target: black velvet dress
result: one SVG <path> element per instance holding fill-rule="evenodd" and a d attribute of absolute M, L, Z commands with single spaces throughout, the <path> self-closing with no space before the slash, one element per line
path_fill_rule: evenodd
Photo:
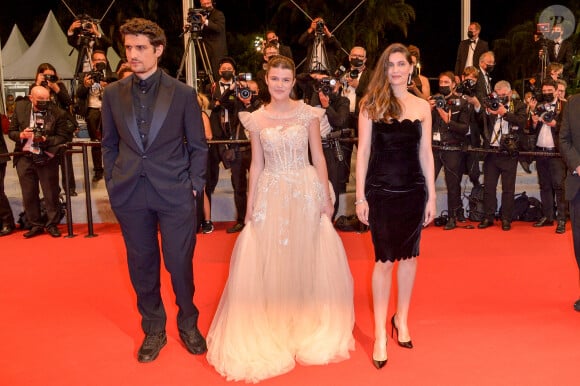
<path fill-rule="evenodd" d="M 420 120 L 412 121 L 407 119 L 402 121 L 394 120 L 390 123 L 380 122 L 373 122 L 371 151 L 365 186 L 367 200 L 369 205 L 369 224 L 375 251 L 375 260 L 384 262 L 398 260 L 418 256 L 420 239 L 427 195 L 424 177 L 419 158 L 419 146 L 422 130 Z"/>

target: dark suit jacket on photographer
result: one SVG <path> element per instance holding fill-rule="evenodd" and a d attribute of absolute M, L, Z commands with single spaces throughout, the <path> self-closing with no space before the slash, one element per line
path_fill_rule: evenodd
<path fill-rule="evenodd" d="M 558 99 L 556 103 L 555 110 L 554 110 L 556 114 L 554 119 L 556 120 L 556 126 L 550 127 L 553 140 L 556 148 L 560 147 L 559 146 L 559 133 L 562 121 L 563 114 L 562 113 L 566 106 L 566 102 Z M 530 134 L 534 135 L 537 141 L 537 137 L 544 123 L 540 120 L 534 126 L 533 123 L 530 127 Z"/>
<path fill-rule="evenodd" d="M 226 20 L 223 12 L 214 8 L 211 11 L 207 18 L 208 24 L 202 28 L 201 33 L 202 40 L 206 48 L 208 57 L 211 64 L 211 68 L 214 78 L 218 79 L 219 61 L 220 59 L 227 56 L 228 48 L 227 50 L 226 31 Z"/>
<path fill-rule="evenodd" d="M 465 100 L 455 95 L 453 95 L 445 101 L 447 101 L 446 110 L 450 115 L 449 123 L 445 123 L 441 117 L 439 112 L 436 107 L 432 111 L 432 117 L 433 121 L 432 128 L 432 132 L 435 138 L 436 133 L 439 133 L 440 140 L 438 142 L 434 140 L 433 144 L 456 146 L 460 146 L 464 144 L 466 140 L 466 135 L 469 129 L 469 120 L 470 116 L 469 105 Z"/>
<path fill-rule="evenodd" d="M 507 122 L 510 133 L 518 134 L 517 131 L 524 128 L 526 124 L 526 107 L 525 103 L 518 99 L 511 99 L 508 112 L 501 118 Z M 484 147 L 489 148 L 493 139 L 493 133 L 495 124 L 499 115 L 482 112 L 481 116 L 484 138 Z M 482 103 L 482 109 L 485 108 Z"/>
<path fill-rule="evenodd" d="M 85 72 L 80 74 L 79 79 L 79 84 L 76 91 L 78 113 L 84 117 L 86 117 L 88 107 L 88 103 L 91 87 L 85 87 L 84 80 L 85 76 L 91 74 L 91 72 Z M 110 83 L 116 80 L 116 74 L 110 70 L 106 70 L 103 79 L 105 82 Z"/>
<path fill-rule="evenodd" d="M 45 141 L 38 143 L 41 149 L 53 155 L 56 155 L 62 144 L 66 143 L 70 132 L 70 122 L 66 116 L 66 112 L 51 103 L 44 118 L 44 131 Z M 9 131 L 9 138 L 15 142 L 15 152 L 22 152 L 26 141 L 20 139 L 20 134 L 25 128 L 31 127 L 32 103 L 29 99 L 24 99 L 16 103 L 14 113 L 11 120 Z M 17 164 L 22 155 L 14 155 L 14 164 Z"/>
<path fill-rule="evenodd" d="M 334 71 L 338 66 L 338 54 L 341 48 L 341 45 L 334 35 L 330 37 L 323 35 L 323 42 L 326 53 L 329 68 L 327 69 L 330 75 L 334 73 Z M 315 33 L 309 33 L 306 31 L 299 37 L 299 44 L 307 46 L 307 52 L 306 61 L 302 68 L 302 72 L 309 72 L 311 67 L 310 59 L 311 60 L 314 43 Z"/>

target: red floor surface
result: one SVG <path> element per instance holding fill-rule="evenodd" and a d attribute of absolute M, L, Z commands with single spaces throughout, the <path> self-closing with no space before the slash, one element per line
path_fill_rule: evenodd
<path fill-rule="evenodd" d="M 410 318 L 410 328 L 415 349 L 401 349 L 390 339 L 388 345 L 389 360 L 386 367 L 378 372 L 371 364 L 373 324 L 371 310 L 370 277 L 373 264 L 370 234 L 341 233 L 355 282 L 356 325 L 354 331 L 356 349 L 349 360 L 325 366 L 297 366 L 292 372 L 260 383 L 266 385 L 576 385 L 580 360 L 580 313 L 573 311 L 572 304 L 579 297 L 578 272 L 573 255 L 571 233 L 556 235 L 553 228 L 532 228 L 530 223 L 514 222 L 512 232 L 503 232 L 498 226 L 484 230 L 459 229 L 447 231 L 431 226 L 424 231 Z M 191 356 L 180 343 L 175 324 L 176 308 L 166 272 L 162 274 L 163 294 L 168 314 L 168 343 L 154 363 L 140 364 L 134 359 L 142 338 L 134 297 L 128 277 L 123 244 L 118 225 L 96 224 L 97 237 L 85 238 L 86 227 L 77 227 L 78 237 L 54 239 L 45 234 L 25 241 L 21 231 L 0 240 L 2 266 L 0 270 L 0 385 L 232 385 L 218 375 L 202 356 Z M 199 236 L 195 256 L 196 303 L 201 312 L 199 326 L 203 334 L 207 332 L 227 275 L 229 258 L 236 236 L 225 233 L 226 224 L 218 224 L 215 233 Z"/>

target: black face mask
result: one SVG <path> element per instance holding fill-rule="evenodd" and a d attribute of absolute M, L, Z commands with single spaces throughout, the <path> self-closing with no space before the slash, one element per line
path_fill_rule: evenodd
<path fill-rule="evenodd" d="M 221 76 L 224 80 L 228 81 L 232 80 L 234 76 L 234 72 L 232 71 L 223 71 L 221 72 Z"/>
<path fill-rule="evenodd" d="M 486 71 L 487 73 L 491 73 L 494 70 L 495 66 L 493 65 L 486 65 Z"/>
<path fill-rule="evenodd" d="M 473 39 L 474 35 L 472 31 L 468 31 L 467 34 L 467 35 L 469 39 Z"/>
<path fill-rule="evenodd" d="M 350 65 L 355 68 L 358 68 L 362 66 L 363 64 L 363 60 L 358 58 L 355 58 L 350 60 Z"/>
<path fill-rule="evenodd" d="M 35 106 L 38 111 L 45 111 L 48 109 L 50 102 L 51 101 L 37 101 Z"/>
<path fill-rule="evenodd" d="M 279 39 L 273 39 L 269 41 L 270 44 L 277 45 L 279 41 L 277 40 Z"/>
<path fill-rule="evenodd" d="M 443 95 L 443 96 L 447 96 L 451 94 L 451 88 L 448 86 L 439 86 L 439 93 Z"/>
<path fill-rule="evenodd" d="M 213 6 L 211 5 L 202 9 L 206 10 L 204 11 L 211 12 L 213 10 Z"/>
<path fill-rule="evenodd" d="M 552 93 L 543 93 L 542 95 L 544 100 L 548 102 L 552 102 L 554 99 L 554 94 Z"/>

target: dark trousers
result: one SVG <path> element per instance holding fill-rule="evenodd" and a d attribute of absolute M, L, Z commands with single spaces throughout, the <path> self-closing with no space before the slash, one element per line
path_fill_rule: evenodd
<path fill-rule="evenodd" d="M 4 181 L 6 173 L 7 163 L 7 162 L 0 163 L 0 226 L 7 226 L 14 227 L 14 219 L 12 210 L 8 199 L 5 193 L 5 188 Z"/>
<path fill-rule="evenodd" d="M 479 165 L 480 158 L 480 154 L 476 152 L 462 152 L 463 174 L 467 174 L 473 186 L 481 185 L 480 184 L 479 178 L 481 173 Z"/>
<path fill-rule="evenodd" d="M 102 137 L 102 126 L 101 113 L 100 109 L 88 108 L 87 110 L 87 114 L 85 118 L 87 124 L 87 128 L 91 141 L 101 141 Z M 100 146 L 91 146 L 91 151 L 93 163 L 93 168 L 94 172 L 102 174 L 103 172 L 102 151 Z"/>
<path fill-rule="evenodd" d="M 572 230 L 574 248 L 575 256 L 578 268 L 580 269 L 580 192 L 577 192 L 573 199 L 569 201 L 570 207 L 570 215 Z"/>
<path fill-rule="evenodd" d="M 352 144 L 349 148 L 340 144 L 343 153 L 344 159 L 341 161 L 337 158 L 333 143 L 332 145 L 328 144 L 323 146 L 323 152 L 327 166 L 328 179 L 332 186 L 335 197 L 334 209 L 332 219 L 334 219 L 338 211 L 340 194 L 345 193 L 348 180 L 350 176 L 350 159 L 352 155 Z"/>
<path fill-rule="evenodd" d="M 26 215 L 32 226 L 44 227 L 58 224 L 60 220 L 59 187 L 59 165 L 57 157 L 52 159 L 45 165 L 39 166 L 33 163 L 31 158 L 24 156 L 20 156 L 16 163 L 16 169 L 21 187 L 23 200 L 23 204 Z M 39 184 L 42 189 L 47 216 L 47 220 L 45 224 L 41 218 L 41 214 L 40 199 L 39 195 L 40 191 Z"/>
<path fill-rule="evenodd" d="M 554 208 L 556 203 L 556 216 L 557 220 L 566 221 L 567 204 L 564 193 L 564 187 L 566 172 L 566 165 L 560 157 L 536 157 L 536 165 L 540 189 L 540 195 L 542 203 L 543 215 L 550 220 L 554 220 Z"/>
<path fill-rule="evenodd" d="M 141 324 L 144 332 L 150 334 L 164 331 L 167 319 L 160 291 L 160 268 L 161 262 L 158 229 L 161 235 L 161 249 L 165 266 L 171 276 L 172 285 L 178 307 L 177 322 L 179 330 L 190 330 L 197 325 L 199 311 L 193 303 L 194 288 L 193 277 L 193 253 L 196 241 L 195 226 L 196 209 L 193 194 L 188 202 L 171 202 L 159 196 L 146 178 L 141 178 L 131 198 L 123 206 L 112 208 L 120 224 L 126 247 L 129 272 L 132 284 L 137 296 L 137 306 L 142 318 Z"/>
<path fill-rule="evenodd" d="M 248 175 L 251 162 L 251 149 L 240 151 L 236 150 L 235 155 L 235 160 L 231 162 L 231 181 L 234 192 L 234 201 L 237 213 L 237 222 L 244 225 L 244 220 L 246 215 L 247 203 Z"/>
<path fill-rule="evenodd" d="M 497 209 L 497 203 L 496 192 L 499 179 L 501 176 L 502 190 L 501 202 L 502 208 L 502 220 L 507 220 L 511 222 L 513 215 L 516 174 L 518 162 L 517 157 L 513 157 L 506 154 L 498 153 L 488 153 L 485 158 L 483 166 L 484 176 L 484 205 L 486 218 L 493 221 L 494 216 Z"/>
<path fill-rule="evenodd" d="M 458 210 L 463 207 L 461 196 L 461 182 L 463 174 L 463 154 L 461 151 L 441 150 L 436 150 L 434 153 L 435 175 L 435 179 L 437 178 L 442 168 L 444 168 L 446 189 L 447 189 L 448 213 L 450 217 L 456 217 Z"/>
<path fill-rule="evenodd" d="M 211 203 L 211 197 L 218 183 L 219 179 L 219 169 L 220 157 L 218 147 L 219 146 L 214 144 L 209 146 L 208 153 L 206 175 L 206 186 L 205 191 Z"/>

